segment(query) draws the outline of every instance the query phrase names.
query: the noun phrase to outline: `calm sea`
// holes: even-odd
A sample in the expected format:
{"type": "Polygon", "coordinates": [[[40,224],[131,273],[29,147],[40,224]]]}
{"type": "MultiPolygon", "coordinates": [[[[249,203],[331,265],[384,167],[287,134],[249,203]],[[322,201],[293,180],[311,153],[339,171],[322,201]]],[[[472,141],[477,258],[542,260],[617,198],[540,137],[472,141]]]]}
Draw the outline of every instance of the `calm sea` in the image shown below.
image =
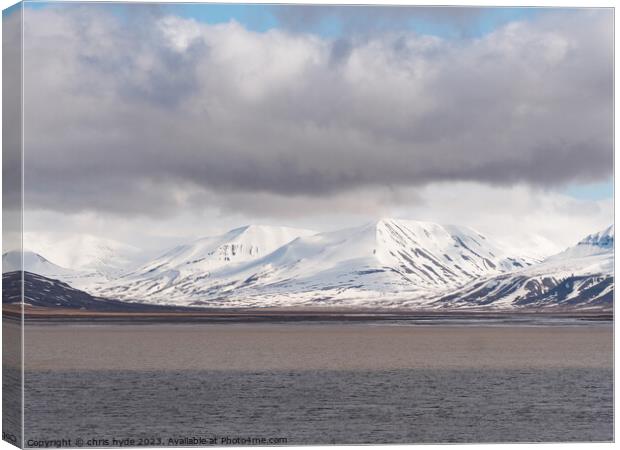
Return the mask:
{"type": "Polygon", "coordinates": [[[29,448],[39,441],[71,439],[71,445],[102,446],[133,440],[133,445],[286,444],[485,442],[611,441],[613,437],[613,327],[609,324],[586,326],[372,326],[365,324],[185,324],[120,325],[26,324],[25,439],[29,448]]]}
{"type": "Polygon", "coordinates": [[[458,370],[399,369],[387,371],[125,371],[35,372],[26,374],[26,440],[73,438],[106,440],[131,438],[170,443],[170,439],[199,438],[246,438],[285,439],[287,444],[477,442],[558,441],[611,441],[613,436],[612,393],[612,371],[608,369],[458,370]]]}

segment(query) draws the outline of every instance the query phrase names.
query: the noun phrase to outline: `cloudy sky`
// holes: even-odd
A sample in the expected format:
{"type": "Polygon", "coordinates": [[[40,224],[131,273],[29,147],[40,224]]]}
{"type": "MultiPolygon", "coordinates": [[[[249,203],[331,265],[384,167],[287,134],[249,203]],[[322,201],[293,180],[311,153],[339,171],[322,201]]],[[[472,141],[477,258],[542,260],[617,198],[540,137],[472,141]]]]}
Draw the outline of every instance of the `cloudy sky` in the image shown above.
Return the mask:
{"type": "Polygon", "coordinates": [[[278,224],[328,230],[389,216],[467,225],[527,249],[557,250],[613,222],[613,13],[611,9],[518,9],[205,5],[28,4],[24,12],[25,230],[54,240],[61,235],[92,234],[146,248],[159,248],[249,223],[278,224]]]}

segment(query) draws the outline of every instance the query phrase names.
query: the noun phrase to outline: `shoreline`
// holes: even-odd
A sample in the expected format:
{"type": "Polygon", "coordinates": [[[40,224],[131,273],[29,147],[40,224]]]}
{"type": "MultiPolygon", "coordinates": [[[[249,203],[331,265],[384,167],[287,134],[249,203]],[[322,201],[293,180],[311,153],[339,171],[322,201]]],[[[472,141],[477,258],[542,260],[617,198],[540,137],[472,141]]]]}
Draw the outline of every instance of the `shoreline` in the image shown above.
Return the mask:
{"type": "MultiPolygon", "coordinates": [[[[442,320],[495,320],[499,321],[508,320],[522,321],[539,319],[552,319],[583,320],[613,323],[614,311],[528,310],[507,311],[471,310],[456,311],[348,308],[296,308],[234,309],[197,309],[193,311],[171,309],[167,311],[96,311],[62,308],[51,308],[24,306],[23,317],[26,322],[116,322],[120,323],[161,322],[214,323],[249,323],[266,322],[270,323],[291,322],[355,322],[353,323],[407,321],[418,322],[442,320]]],[[[22,306],[15,304],[4,304],[3,309],[3,319],[18,321],[22,319],[22,306]]]]}

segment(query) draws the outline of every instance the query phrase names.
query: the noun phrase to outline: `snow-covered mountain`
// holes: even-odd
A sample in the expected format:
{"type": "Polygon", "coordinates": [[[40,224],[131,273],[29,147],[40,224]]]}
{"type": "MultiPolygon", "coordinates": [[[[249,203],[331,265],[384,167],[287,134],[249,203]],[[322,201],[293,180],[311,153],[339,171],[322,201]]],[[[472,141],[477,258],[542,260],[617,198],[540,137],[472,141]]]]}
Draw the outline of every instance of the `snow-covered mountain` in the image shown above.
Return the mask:
{"type": "MultiPolygon", "coordinates": [[[[11,271],[2,274],[2,304],[13,304],[22,302],[22,281],[25,288],[23,302],[27,305],[39,307],[80,309],[94,311],[155,312],[169,310],[158,306],[124,302],[112,299],[98,298],[56,279],[48,278],[38,274],[25,271],[23,275],[17,271],[11,271]]],[[[172,310],[183,310],[177,307],[172,310]]]]}
{"type": "MultiPolygon", "coordinates": [[[[135,271],[121,277],[109,286],[105,286],[97,292],[106,295],[113,295],[119,298],[143,298],[149,301],[157,295],[164,297],[168,294],[173,294],[175,301],[184,295],[188,284],[198,283],[207,278],[211,279],[214,272],[228,266],[234,266],[259,259],[299,237],[314,235],[316,231],[287,227],[256,225],[249,225],[231,230],[221,235],[202,238],[185,245],[176,247],[144,265],[135,271]]],[[[189,298],[179,303],[192,302],[189,298]]]]}
{"type": "Polygon", "coordinates": [[[96,274],[106,278],[115,277],[127,270],[132,269],[144,262],[141,251],[137,248],[117,241],[87,234],[69,236],[61,235],[51,235],[36,233],[25,233],[24,238],[25,246],[62,266],[75,271],[96,274]]]}
{"type": "Polygon", "coordinates": [[[612,225],[604,230],[586,237],[573,246],[558,254],[548,258],[541,263],[524,269],[475,281],[440,298],[432,303],[433,306],[447,308],[464,308],[479,307],[498,309],[525,307],[532,308],[566,307],[595,308],[611,308],[613,303],[614,279],[614,226],[612,225]]]}
{"type": "Polygon", "coordinates": [[[256,225],[250,225],[237,228],[218,236],[201,238],[189,244],[178,246],[140,268],[136,273],[141,274],[163,273],[172,270],[183,272],[208,272],[231,263],[243,262],[257,259],[267,254],[301,236],[309,236],[317,232],[309,230],[285,227],[256,225]]]}
{"type": "Polygon", "coordinates": [[[25,250],[23,253],[19,251],[11,251],[7,252],[2,255],[2,273],[5,273],[22,270],[53,278],[72,277],[75,273],[71,270],[55,264],[44,257],[34,252],[25,250]],[[22,254],[23,256],[23,270],[22,267],[22,254]]]}
{"type": "Polygon", "coordinates": [[[611,225],[603,230],[589,235],[582,239],[575,245],[570,247],[556,255],[547,258],[547,261],[567,260],[567,259],[584,257],[601,254],[606,254],[613,253],[614,247],[614,225],[611,225]]]}
{"type": "Polygon", "coordinates": [[[283,233],[290,242],[271,246],[271,253],[253,251],[253,239],[246,240],[244,235],[249,228],[237,229],[216,238],[210,238],[173,250],[137,272],[121,279],[113,286],[107,286],[99,294],[134,301],[219,306],[251,306],[339,304],[379,304],[387,306],[406,298],[420,298],[441,290],[453,289],[479,277],[525,267],[533,263],[532,259],[508,253],[498,244],[481,234],[468,228],[405,220],[383,219],[360,227],[324,233],[299,233],[297,239],[290,239],[294,233],[283,233]],[[231,246],[238,236],[243,236],[243,245],[231,246]]]}
{"type": "MultiPolygon", "coordinates": [[[[250,225],[217,236],[204,238],[176,247],[133,271],[101,273],[95,270],[78,271],[63,267],[36,253],[24,252],[25,269],[82,290],[97,298],[117,299],[136,304],[219,307],[318,306],[400,307],[426,309],[501,309],[558,307],[611,309],[614,285],[613,270],[614,227],[589,235],[573,246],[541,262],[509,248],[469,228],[408,220],[383,219],[362,226],[324,233],[292,228],[250,225]]],[[[3,255],[3,272],[19,269],[20,254],[13,252],[3,255]]]]}
{"type": "MultiPolygon", "coordinates": [[[[83,270],[72,269],[58,265],[40,254],[29,250],[23,250],[23,270],[25,271],[68,283],[75,288],[88,290],[93,292],[110,282],[118,276],[122,275],[122,269],[109,266],[106,271],[101,265],[96,269],[92,266],[87,265],[83,270]]],[[[7,273],[22,270],[22,252],[16,251],[10,251],[3,254],[2,259],[2,267],[3,273],[7,273]]]]}

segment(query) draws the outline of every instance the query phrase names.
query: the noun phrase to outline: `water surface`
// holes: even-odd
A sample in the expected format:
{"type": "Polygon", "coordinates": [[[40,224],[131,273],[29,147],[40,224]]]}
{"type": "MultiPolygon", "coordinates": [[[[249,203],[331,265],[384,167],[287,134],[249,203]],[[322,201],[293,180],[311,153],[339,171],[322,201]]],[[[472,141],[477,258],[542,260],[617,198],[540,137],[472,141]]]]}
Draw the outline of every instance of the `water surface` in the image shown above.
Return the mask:
{"type": "Polygon", "coordinates": [[[609,441],[613,439],[613,330],[610,324],[480,325],[464,324],[406,325],[332,323],[222,324],[45,324],[26,324],[25,341],[26,377],[25,382],[26,440],[63,439],[147,439],[165,444],[187,438],[284,438],[287,444],[371,443],[609,441]]]}

